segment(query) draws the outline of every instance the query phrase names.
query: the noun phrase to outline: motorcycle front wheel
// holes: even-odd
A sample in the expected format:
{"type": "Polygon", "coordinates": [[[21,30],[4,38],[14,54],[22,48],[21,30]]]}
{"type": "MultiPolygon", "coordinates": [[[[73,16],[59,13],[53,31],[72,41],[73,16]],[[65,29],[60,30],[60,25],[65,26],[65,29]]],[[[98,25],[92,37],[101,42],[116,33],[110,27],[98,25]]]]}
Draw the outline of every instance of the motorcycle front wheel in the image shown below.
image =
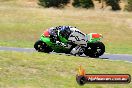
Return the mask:
{"type": "Polygon", "coordinates": [[[39,39],[36,43],[35,41],[34,48],[39,52],[43,52],[48,53],[52,51],[53,50],[49,47],[48,47],[46,43],[40,40],[39,39]]]}

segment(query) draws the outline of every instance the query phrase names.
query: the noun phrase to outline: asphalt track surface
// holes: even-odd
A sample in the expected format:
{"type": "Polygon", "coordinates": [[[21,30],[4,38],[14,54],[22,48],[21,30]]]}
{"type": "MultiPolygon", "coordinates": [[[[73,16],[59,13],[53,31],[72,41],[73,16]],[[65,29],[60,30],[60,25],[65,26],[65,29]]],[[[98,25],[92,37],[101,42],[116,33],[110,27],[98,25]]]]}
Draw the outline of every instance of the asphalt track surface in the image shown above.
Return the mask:
{"type": "MultiPolygon", "coordinates": [[[[110,60],[121,61],[121,60],[124,61],[131,62],[132,64],[132,55],[126,54],[105,54],[101,56],[100,55],[100,59],[110,60]]],[[[0,51],[12,51],[21,52],[25,52],[29,53],[32,52],[36,52],[34,48],[23,48],[9,47],[1,47],[0,45],[0,51]]],[[[50,54],[59,54],[57,53],[51,52],[53,53],[50,54]]],[[[83,55],[82,57],[87,57],[83,55]]],[[[60,54],[62,54],[62,53],[58,53],[60,54]]]]}

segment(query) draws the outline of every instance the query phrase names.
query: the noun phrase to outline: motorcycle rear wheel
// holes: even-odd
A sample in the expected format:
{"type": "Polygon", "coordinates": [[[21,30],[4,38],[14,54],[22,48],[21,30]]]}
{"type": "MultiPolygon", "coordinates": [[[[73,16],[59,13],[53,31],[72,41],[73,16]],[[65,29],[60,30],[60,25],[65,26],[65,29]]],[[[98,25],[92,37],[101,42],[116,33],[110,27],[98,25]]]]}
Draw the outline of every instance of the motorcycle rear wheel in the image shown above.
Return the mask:
{"type": "Polygon", "coordinates": [[[102,55],[104,54],[105,50],[105,45],[101,42],[96,42],[94,43],[89,43],[84,53],[86,55],[92,58],[97,58],[102,55]]]}

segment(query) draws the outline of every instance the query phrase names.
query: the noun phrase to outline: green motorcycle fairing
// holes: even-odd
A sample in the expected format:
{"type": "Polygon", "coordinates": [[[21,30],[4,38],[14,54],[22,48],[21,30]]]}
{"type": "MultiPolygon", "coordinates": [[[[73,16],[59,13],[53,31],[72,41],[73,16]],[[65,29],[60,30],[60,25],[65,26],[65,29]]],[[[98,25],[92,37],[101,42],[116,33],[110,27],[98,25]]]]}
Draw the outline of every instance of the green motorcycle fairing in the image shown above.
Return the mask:
{"type": "MultiPolygon", "coordinates": [[[[56,52],[58,53],[61,52],[59,53],[64,52],[69,52],[69,49],[68,49],[63,46],[57,45],[57,44],[52,42],[50,39],[50,37],[46,37],[43,35],[41,35],[40,40],[44,42],[56,52]]],[[[68,40],[67,40],[61,36],[59,36],[59,37],[61,41],[62,42],[66,44],[68,40]]]]}
{"type": "MultiPolygon", "coordinates": [[[[57,45],[57,44],[52,42],[50,39],[50,37],[47,37],[42,34],[40,38],[40,40],[44,42],[56,52],[58,53],[61,52],[59,53],[65,52],[69,52],[69,49],[68,49],[63,46],[57,45]]],[[[88,42],[86,43],[94,43],[101,40],[102,36],[101,34],[95,33],[88,33],[90,34],[86,34],[86,39],[88,39],[88,42]]],[[[65,44],[67,44],[68,40],[60,35],[59,34],[59,38],[61,41],[62,42],[65,44]]]]}

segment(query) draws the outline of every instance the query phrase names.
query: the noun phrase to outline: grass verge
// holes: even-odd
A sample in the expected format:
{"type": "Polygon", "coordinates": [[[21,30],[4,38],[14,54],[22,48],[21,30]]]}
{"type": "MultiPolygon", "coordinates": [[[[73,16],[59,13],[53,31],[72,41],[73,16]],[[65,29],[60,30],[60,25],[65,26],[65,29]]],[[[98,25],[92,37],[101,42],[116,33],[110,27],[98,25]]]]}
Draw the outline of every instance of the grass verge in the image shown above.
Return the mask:
{"type": "MultiPolygon", "coordinates": [[[[121,61],[111,61],[98,59],[94,59],[79,57],[70,56],[60,55],[52,55],[41,53],[36,53],[38,52],[33,53],[29,53],[11,52],[7,52],[1,51],[0,54],[0,88],[80,88],[80,87],[76,82],[75,77],[75,76],[77,73],[76,69],[77,69],[80,64],[85,68],[87,73],[95,74],[102,73],[102,74],[105,73],[105,74],[109,73],[116,74],[114,73],[122,74],[126,74],[124,73],[131,74],[132,76],[132,63],[125,62],[121,61]]],[[[131,88],[132,84],[132,83],[128,84],[90,84],[82,86],[81,87],[81,88],[131,88]]]]}

